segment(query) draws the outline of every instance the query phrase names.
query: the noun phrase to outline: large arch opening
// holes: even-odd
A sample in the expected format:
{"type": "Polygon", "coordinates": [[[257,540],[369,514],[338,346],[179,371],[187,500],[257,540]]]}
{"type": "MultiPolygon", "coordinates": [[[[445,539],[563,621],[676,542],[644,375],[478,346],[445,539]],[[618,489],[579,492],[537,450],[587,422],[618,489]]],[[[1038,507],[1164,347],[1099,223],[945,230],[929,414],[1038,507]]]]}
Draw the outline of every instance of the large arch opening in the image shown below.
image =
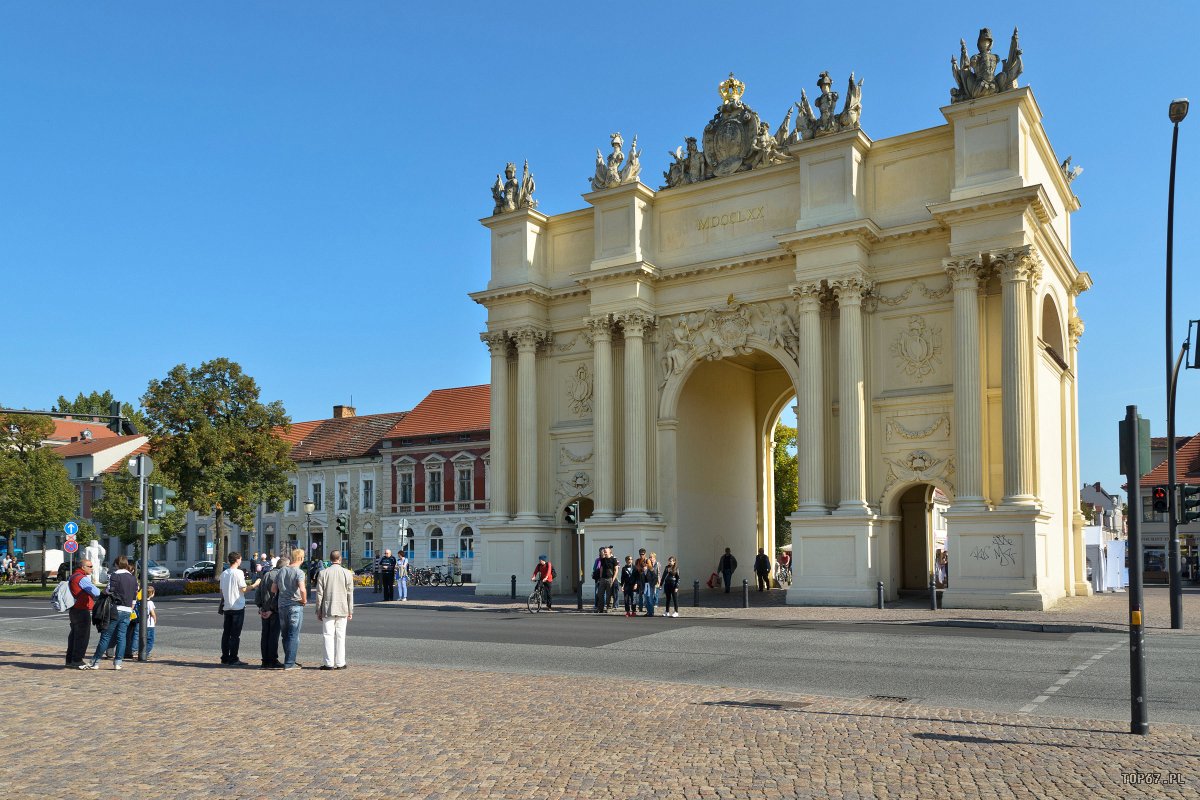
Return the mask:
{"type": "Polygon", "coordinates": [[[775,357],[758,349],[749,353],[714,361],[701,361],[693,367],[680,388],[674,414],[677,424],[676,455],[674,466],[678,552],[658,556],[677,555],[683,572],[702,579],[716,569],[719,559],[727,546],[739,562],[735,578],[753,579],[753,560],[761,546],[775,561],[775,505],[772,453],[773,432],[782,412],[791,405],[796,394],[791,375],[775,357]]]}

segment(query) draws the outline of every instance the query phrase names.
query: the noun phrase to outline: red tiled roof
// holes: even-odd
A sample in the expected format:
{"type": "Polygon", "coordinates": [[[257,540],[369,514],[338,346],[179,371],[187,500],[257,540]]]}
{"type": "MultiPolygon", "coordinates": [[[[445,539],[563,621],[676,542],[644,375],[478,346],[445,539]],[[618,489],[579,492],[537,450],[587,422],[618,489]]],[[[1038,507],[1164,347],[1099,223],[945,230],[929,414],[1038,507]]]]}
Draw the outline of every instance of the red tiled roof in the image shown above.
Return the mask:
{"type": "MultiPolygon", "coordinates": [[[[1176,455],[1176,477],[1177,483],[1200,484],[1200,436],[1176,437],[1177,446],[1176,455]],[[1180,445],[1186,438],[1186,443],[1180,445]]],[[[1150,484],[1166,484],[1168,479],[1168,463],[1166,459],[1140,479],[1143,486],[1150,484]]],[[[1163,442],[1163,447],[1167,446],[1164,437],[1163,442]]]]}
{"type": "Polygon", "coordinates": [[[308,461],[341,458],[363,457],[374,453],[380,441],[388,431],[404,419],[408,412],[395,412],[390,413],[330,419],[294,424],[289,434],[280,434],[293,445],[290,455],[293,461],[308,461]]]}
{"type": "Polygon", "coordinates": [[[144,439],[144,436],[118,436],[114,434],[107,438],[101,438],[88,441],[78,441],[53,448],[52,452],[63,458],[93,454],[107,449],[125,444],[136,439],[144,439]]]}
{"type": "Polygon", "coordinates": [[[93,439],[108,438],[115,438],[119,436],[100,422],[60,419],[53,419],[54,431],[49,438],[54,441],[69,442],[82,439],[84,430],[90,431],[93,439]]]}
{"type": "Polygon", "coordinates": [[[398,424],[386,433],[386,438],[393,438],[486,430],[490,430],[490,384],[435,390],[428,395],[398,424]]]}
{"type": "Polygon", "coordinates": [[[282,428],[276,428],[275,433],[289,443],[294,445],[306,437],[314,430],[322,424],[326,420],[315,420],[305,422],[293,423],[285,433],[282,428]]]}
{"type": "MultiPolygon", "coordinates": [[[[1167,437],[1151,437],[1151,447],[1154,449],[1166,449],[1167,445],[1167,437]]],[[[1186,435],[1180,436],[1176,435],[1176,445],[1177,449],[1182,447],[1190,441],[1194,437],[1191,435],[1186,435]]]]}
{"type": "MultiPolygon", "coordinates": [[[[111,465],[102,472],[106,473],[116,473],[126,466],[128,459],[124,460],[119,460],[115,463],[111,465]]],[[[150,450],[150,443],[146,442],[128,454],[128,458],[141,454],[148,454],[150,450]]]]}

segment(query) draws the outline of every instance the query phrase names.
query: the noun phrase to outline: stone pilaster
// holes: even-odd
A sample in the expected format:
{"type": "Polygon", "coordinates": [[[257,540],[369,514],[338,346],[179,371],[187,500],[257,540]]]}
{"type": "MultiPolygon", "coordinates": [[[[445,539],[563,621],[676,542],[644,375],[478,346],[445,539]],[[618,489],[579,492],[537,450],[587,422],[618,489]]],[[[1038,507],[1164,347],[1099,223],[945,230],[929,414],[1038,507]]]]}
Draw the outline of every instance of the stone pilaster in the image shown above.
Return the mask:
{"type": "Polygon", "coordinates": [[[508,491],[508,458],[510,435],[508,428],[508,361],[509,341],[507,335],[502,332],[480,334],[481,340],[488,346],[491,357],[490,446],[491,458],[491,494],[489,520],[495,523],[505,523],[510,515],[508,491]]]}
{"type": "Polygon", "coordinates": [[[841,491],[838,513],[851,514],[867,513],[869,509],[866,499],[865,459],[866,447],[864,364],[862,325],[863,300],[873,285],[859,277],[850,277],[830,282],[840,310],[839,331],[839,403],[841,491]]]}
{"type": "Polygon", "coordinates": [[[1030,449],[1033,443],[1032,414],[1032,338],[1029,308],[1029,291],[1041,278],[1041,266],[1031,246],[991,252],[991,260],[1002,280],[1002,405],[1004,504],[1012,506],[1036,506],[1032,474],[1032,461],[1030,449]]]}
{"type": "Polygon", "coordinates": [[[982,509],[987,506],[983,495],[983,447],[979,293],[983,266],[980,255],[973,255],[942,262],[954,286],[955,344],[954,387],[955,404],[954,431],[956,446],[956,488],[955,509],[982,509]]]}
{"type": "Polygon", "coordinates": [[[802,379],[797,407],[798,485],[798,499],[797,514],[825,514],[828,510],[825,504],[824,463],[824,418],[821,319],[821,305],[822,287],[817,283],[808,283],[792,289],[799,307],[799,366],[802,379]]]}
{"type": "Polygon", "coordinates": [[[550,339],[548,332],[534,327],[525,327],[512,332],[518,354],[517,377],[517,511],[516,520],[538,520],[538,457],[537,348],[550,339]]]}
{"type": "Polygon", "coordinates": [[[593,447],[595,471],[593,476],[594,502],[593,519],[610,520],[614,518],[614,442],[613,438],[614,420],[611,318],[606,314],[586,320],[593,346],[593,447]]]}
{"type": "Polygon", "coordinates": [[[646,393],[644,339],[646,328],[653,324],[653,317],[645,312],[635,310],[615,315],[615,320],[622,326],[625,343],[625,432],[626,436],[625,459],[625,506],[622,517],[643,517],[647,515],[647,477],[646,393]]]}

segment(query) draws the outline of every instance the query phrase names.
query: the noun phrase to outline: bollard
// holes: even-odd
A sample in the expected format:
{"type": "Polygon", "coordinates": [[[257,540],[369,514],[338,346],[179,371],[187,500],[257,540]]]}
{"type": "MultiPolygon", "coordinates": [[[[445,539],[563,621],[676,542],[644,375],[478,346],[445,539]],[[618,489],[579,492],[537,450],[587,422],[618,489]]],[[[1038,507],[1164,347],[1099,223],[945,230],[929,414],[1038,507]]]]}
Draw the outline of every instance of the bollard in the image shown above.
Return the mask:
{"type": "Polygon", "coordinates": [[[582,612],[583,610],[583,583],[581,579],[577,591],[577,611],[582,612]]]}
{"type": "Polygon", "coordinates": [[[884,585],[882,581],[878,581],[877,586],[877,609],[884,609],[884,585]]]}
{"type": "Polygon", "coordinates": [[[750,606],[749,600],[750,594],[748,579],[743,579],[742,586],[742,608],[749,608],[750,606]]]}
{"type": "Polygon", "coordinates": [[[936,584],[935,580],[931,577],[929,586],[930,592],[930,606],[931,610],[938,610],[936,584]]]}
{"type": "Polygon", "coordinates": [[[517,597],[517,577],[514,573],[511,577],[511,596],[514,601],[517,597]]]}
{"type": "Polygon", "coordinates": [[[700,582],[698,579],[693,581],[693,607],[699,607],[700,603],[700,582]]]}

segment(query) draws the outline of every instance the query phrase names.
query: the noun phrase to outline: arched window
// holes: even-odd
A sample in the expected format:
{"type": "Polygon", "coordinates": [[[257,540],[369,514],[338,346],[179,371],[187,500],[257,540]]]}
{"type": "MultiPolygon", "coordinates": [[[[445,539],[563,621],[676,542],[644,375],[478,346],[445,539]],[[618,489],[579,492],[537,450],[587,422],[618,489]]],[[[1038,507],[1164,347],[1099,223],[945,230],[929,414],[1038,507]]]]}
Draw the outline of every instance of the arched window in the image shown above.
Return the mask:
{"type": "Polygon", "coordinates": [[[1052,353],[1063,367],[1067,365],[1061,321],[1056,305],[1051,295],[1046,295],[1043,302],[1041,333],[1041,337],[1048,351],[1052,353]]]}
{"type": "Polygon", "coordinates": [[[459,557],[465,559],[474,557],[474,536],[472,528],[466,527],[460,532],[459,557]]]}
{"type": "Polygon", "coordinates": [[[444,537],[442,531],[439,527],[435,527],[430,531],[429,558],[439,560],[445,558],[444,547],[444,537]]]}

